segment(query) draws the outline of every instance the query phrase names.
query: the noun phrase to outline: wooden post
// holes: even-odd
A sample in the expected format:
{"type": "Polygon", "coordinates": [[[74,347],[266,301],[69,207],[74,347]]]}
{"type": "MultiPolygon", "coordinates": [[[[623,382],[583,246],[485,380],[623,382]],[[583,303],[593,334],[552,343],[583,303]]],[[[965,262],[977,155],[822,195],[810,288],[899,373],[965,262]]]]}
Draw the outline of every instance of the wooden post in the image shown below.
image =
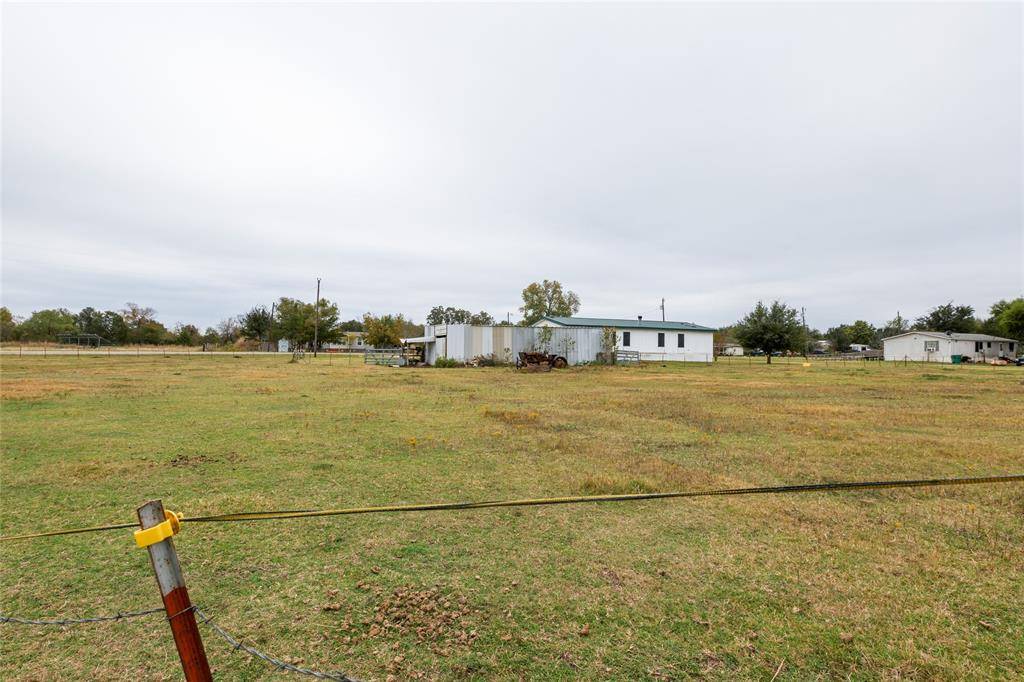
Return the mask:
{"type": "MultiPolygon", "coordinates": [[[[171,537],[147,547],[187,682],[212,682],[212,676],[175,549],[171,537]]],[[[141,529],[148,529],[165,521],[165,513],[161,500],[153,500],[137,509],[141,529]]]]}

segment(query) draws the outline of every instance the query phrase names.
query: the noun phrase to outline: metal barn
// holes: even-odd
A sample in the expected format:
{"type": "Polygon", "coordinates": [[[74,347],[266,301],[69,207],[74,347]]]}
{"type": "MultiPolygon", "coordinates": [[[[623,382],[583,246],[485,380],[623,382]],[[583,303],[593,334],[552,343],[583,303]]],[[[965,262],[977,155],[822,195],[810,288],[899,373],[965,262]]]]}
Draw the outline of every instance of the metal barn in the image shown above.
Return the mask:
{"type": "MultiPolygon", "coordinates": [[[[432,365],[440,356],[463,362],[468,362],[480,356],[494,356],[497,360],[511,363],[515,362],[519,352],[546,350],[541,348],[541,328],[534,327],[455,325],[425,325],[423,337],[404,339],[406,343],[424,344],[424,362],[432,365]]],[[[571,365],[594,361],[601,350],[601,329],[573,328],[552,328],[547,351],[564,356],[571,365]]]]}

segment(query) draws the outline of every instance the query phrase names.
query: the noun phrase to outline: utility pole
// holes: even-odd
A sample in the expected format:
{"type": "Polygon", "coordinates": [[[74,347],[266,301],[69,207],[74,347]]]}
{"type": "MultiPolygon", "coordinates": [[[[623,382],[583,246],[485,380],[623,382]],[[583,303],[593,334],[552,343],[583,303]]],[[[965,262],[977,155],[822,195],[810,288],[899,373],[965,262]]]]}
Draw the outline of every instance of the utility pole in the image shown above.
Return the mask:
{"type": "Polygon", "coordinates": [[[803,354],[806,360],[810,340],[808,335],[808,331],[806,323],[805,313],[805,309],[803,306],[801,309],[801,314],[802,324],[805,336],[804,337],[804,352],[803,354]]]}
{"type": "Polygon", "coordinates": [[[268,350],[274,351],[273,350],[272,346],[273,342],[272,330],[275,314],[276,306],[276,302],[272,302],[271,313],[270,318],[268,324],[267,336],[268,350]]]}
{"type": "Polygon", "coordinates": [[[314,358],[317,357],[318,343],[319,313],[320,285],[321,279],[317,277],[317,284],[315,304],[315,316],[314,339],[314,358]]]}
{"type": "Polygon", "coordinates": [[[665,300],[663,297],[661,300],[661,307],[660,305],[662,316],[662,320],[664,323],[665,319],[665,300]]]}
{"type": "Polygon", "coordinates": [[[510,326],[511,323],[510,320],[511,314],[509,311],[507,314],[507,322],[510,326]]]}

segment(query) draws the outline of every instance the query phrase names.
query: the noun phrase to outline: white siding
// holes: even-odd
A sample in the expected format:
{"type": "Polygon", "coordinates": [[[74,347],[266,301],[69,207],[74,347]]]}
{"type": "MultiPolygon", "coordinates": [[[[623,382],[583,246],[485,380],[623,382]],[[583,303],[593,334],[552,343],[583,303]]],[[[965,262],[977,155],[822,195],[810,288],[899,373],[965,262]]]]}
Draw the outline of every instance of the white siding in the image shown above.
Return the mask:
{"type": "Polygon", "coordinates": [[[906,360],[913,361],[926,361],[947,363],[951,362],[951,356],[957,353],[954,349],[955,344],[952,339],[926,334],[911,333],[901,336],[883,340],[883,356],[885,360],[890,361],[906,360]],[[936,350],[930,351],[926,350],[926,343],[936,346],[936,350]]]}
{"type": "Polygon", "coordinates": [[[654,330],[650,329],[619,328],[618,333],[619,348],[623,350],[639,351],[643,360],[687,361],[710,362],[714,360],[713,347],[713,333],[701,331],[654,330]],[[658,347],[658,333],[664,334],[664,347],[658,347]],[[678,336],[681,332],[684,336],[684,347],[678,348],[678,336]],[[626,331],[630,334],[630,342],[627,347],[623,335],[626,331]]]}
{"type": "Polygon", "coordinates": [[[1009,341],[979,341],[982,345],[980,352],[976,350],[976,340],[963,340],[942,336],[920,333],[910,333],[882,341],[884,360],[897,361],[905,360],[912,361],[924,361],[950,363],[953,355],[963,355],[977,362],[1001,356],[1013,357],[1017,350],[1017,344],[1013,343],[1013,350],[1009,341]],[[931,352],[925,351],[927,341],[937,345],[938,349],[931,352]]]}

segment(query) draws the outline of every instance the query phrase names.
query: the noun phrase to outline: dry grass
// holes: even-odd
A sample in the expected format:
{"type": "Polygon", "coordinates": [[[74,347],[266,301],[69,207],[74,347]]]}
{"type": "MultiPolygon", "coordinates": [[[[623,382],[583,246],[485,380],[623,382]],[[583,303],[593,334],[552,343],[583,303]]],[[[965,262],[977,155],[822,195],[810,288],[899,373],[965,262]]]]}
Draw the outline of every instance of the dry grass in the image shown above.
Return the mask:
{"type": "MultiPolygon", "coordinates": [[[[1024,667],[1024,491],[1021,485],[651,502],[186,527],[177,542],[194,599],[247,642],[312,667],[346,670],[368,679],[770,679],[784,659],[779,679],[1014,679],[1024,667]]],[[[1016,421],[1024,409],[1023,374],[1015,368],[951,367],[733,365],[574,369],[546,374],[519,374],[506,369],[397,370],[346,364],[336,358],[289,365],[283,357],[2,359],[2,529],[5,535],[35,528],[132,520],[135,505],[153,496],[190,515],[219,511],[652,491],[834,480],[987,474],[1024,471],[1024,454],[1016,421]]],[[[0,563],[2,611],[28,615],[105,613],[150,606],[158,601],[148,562],[126,533],[5,544],[0,563]]],[[[5,627],[0,676],[6,679],[178,679],[176,658],[165,625],[137,621],[66,630],[5,627]]],[[[272,671],[206,638],[211,661],[224,679],[272,679],[272,671]]]]}

